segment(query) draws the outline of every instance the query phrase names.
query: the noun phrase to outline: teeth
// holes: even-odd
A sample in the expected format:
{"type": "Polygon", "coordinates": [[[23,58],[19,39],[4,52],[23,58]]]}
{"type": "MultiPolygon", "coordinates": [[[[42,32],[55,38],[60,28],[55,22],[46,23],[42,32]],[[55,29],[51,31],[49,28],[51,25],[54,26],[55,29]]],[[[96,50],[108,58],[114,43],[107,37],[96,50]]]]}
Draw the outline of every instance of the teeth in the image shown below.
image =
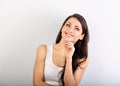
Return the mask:
{"type": "Polygon", "coordinates": [[[67,34],[67,36],[72,36],[68,34],[67,34]]]}
{"type": "Polygon", "coordinates": [[[65,34],[69,37],[72,37],[72,35],[67,33],[65,34]]]}

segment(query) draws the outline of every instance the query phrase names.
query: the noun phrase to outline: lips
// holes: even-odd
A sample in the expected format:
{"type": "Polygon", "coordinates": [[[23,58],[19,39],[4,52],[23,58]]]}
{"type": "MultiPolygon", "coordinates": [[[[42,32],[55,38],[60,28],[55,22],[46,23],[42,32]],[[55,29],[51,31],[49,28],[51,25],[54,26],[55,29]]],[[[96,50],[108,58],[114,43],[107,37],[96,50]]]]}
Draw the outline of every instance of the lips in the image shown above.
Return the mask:
{"type": "Polygon", "coordinates": [[[69,37],[73,37],[73,35],[69,33],[65,33],[66,36],[69,37]]]}

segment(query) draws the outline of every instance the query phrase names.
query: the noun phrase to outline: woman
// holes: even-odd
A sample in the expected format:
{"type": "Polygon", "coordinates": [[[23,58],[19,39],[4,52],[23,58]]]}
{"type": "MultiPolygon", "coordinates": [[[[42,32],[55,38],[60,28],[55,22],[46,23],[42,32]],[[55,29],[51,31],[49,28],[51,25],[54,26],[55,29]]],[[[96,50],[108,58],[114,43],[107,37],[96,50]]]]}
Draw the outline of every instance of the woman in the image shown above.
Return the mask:
{"type": "Polygon", "coordinates": [[[37,50],[36,60],[35,62],[33,76],[33,85],[36,86],[52,86],[52,85],[56,86],[60,85],[65,86],[77,86],[79,85],[83,75],[88,63],[88,46],[89,36],[88,27],[84,17],[78,14],[72,14],[74,15],[70,15],[64,22],[57,37],[56,42],[56,43],[52,45],[48,44],[46,45],[44,44],[39,46],[37,50]]]}

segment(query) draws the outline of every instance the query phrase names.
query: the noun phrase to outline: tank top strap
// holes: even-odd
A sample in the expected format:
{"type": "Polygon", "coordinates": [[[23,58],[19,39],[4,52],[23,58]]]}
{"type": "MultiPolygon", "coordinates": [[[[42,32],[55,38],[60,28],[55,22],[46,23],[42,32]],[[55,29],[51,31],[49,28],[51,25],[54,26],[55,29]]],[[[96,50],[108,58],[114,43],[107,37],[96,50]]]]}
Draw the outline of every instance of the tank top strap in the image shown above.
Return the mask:
{"type": "Polygon", "coordinates": [[[53,49],[52,48],[52,44],[47,44],[47,54],[46,59],[49,59],[49,62],[53,61],[52,60],[52,53],[53,49]]]}

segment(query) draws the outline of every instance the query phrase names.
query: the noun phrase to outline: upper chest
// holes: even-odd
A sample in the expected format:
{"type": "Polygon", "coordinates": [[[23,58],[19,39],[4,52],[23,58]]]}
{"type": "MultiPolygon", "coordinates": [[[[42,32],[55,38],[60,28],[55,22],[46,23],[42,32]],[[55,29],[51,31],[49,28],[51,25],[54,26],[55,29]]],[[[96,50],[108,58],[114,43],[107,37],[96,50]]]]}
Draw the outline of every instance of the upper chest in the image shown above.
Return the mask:
{"type": "Polygon", "coordinates": [[[59,67],[63,67],[65,64],[65,57],[63,52],[53,48],[52,57],[52,61],[55,65],[59,67]]]}

